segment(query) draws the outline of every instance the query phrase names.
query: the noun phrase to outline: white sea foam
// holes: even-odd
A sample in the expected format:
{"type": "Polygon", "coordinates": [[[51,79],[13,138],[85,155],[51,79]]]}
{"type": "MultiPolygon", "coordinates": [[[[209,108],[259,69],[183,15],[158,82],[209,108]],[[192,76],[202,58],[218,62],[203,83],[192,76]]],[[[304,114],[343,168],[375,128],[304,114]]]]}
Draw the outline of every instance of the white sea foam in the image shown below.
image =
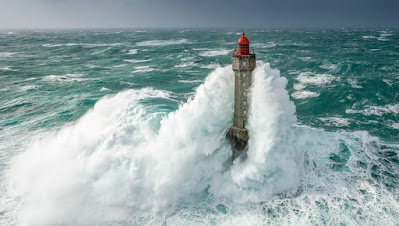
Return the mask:
{"type": "Polygon", "coordinates": [[[320,95],[319,93],[305,90],[300,90],[302,91],[297,91],[293,93],[292,94],[291,96],[295,99],[303,99],[317,97],[320,95]]]}
{"type": "Polygon", "coordinates": [[[11,67],[0,67],[0,70],[9,71],[19,71],[15,69],[14,69],[11,67]]]}
{"type": "Polygon", "coordinates": [[[95,68],[106,69],[110,69],[113,67],[100,66],[100,65],[86,64],[88,65],[84,65],[89,68],[95,68]]]}
{"type": "Polygon", "coordinates": [[[194,62],[185,62],[187,63],[183,63],[178,65],[173,66],[176,68],[182,68],[193,67],[198,66],[198,64],[194,62]]]}
{"type": "Polygon", "coordinates": [[[384,82],[390,86],[394,85],[393,84],[393,81],[391,80],[386,79],[382,79],[383,83],[384,82]]]}
{"type": "Polygon", "coordinates": [[[337,64],[333,64],[331,63],[326,61],[326,63],[325,61],[322,65],[318,66],[323,69],[329,70],[333,70],[337,68],[337,64]]]}
{"type": "Polygon", "coordinates": [[[280,76],[279,70],[271,69],[269,64],[258,63],[253,75],[254,80],[252,89],[250,94],[251,98],[248,127],[250,139],[248,143],[248,159],[244,162],[240,163],[240,159],[236,159],[231,170],[226,172],[223,176],[216,176],[210,189],[211,192],[218,196],[230,198],[237,202],[259,202],[270,199],[275,194],[297,187],[300,182],[300,166],[298,164],[301,158],[296,155],[301,152],[290,152],[290,147],[284,145],[290,135],[292,126],[296,121],[295,112],[295,105],[290,101],[288,92],[285,88],[288,80],[280,76]]]}
{"type": "Polygon", "coordinates": [[[212,50],[213,49],[207,48],[192,48],[193,50],[198,51],[212,50]]]}
{"type": "Polygon", "coordinates": [[[128,65],[126,64],[115,64],[117,65],[112,65],[112,68],[120,68],[125,67],[128,65]]]}
{"type": "Polygon", "coordinates": [[[221,65],[219,64],[212,63],[212,64],[201,66],[201,68],[210,69],[215,69],[219,67],[221,67],[221,65]]]}
{"type": "Polygon", "coordinates": [[[382,41],[389,41],[389,39],[385,37],[378,37],[377,40],[382,41]]]}
{"type": "Polygon", "coordinates": [[[66,43],[56,44],[49,43],[41,45],[48,48],[61,47],[72,47],[76,46],[91,47],[107,47],[118,46],[125,45],[122,43],[66,43]]]}
{"type": "Polygon", "coordinates": [[[137,54],[138,52],[138,50],[136,49],[130,49],[128,53],[128,54],[133,55],[137,54]]]}
{"type": "Polygon", "coordinates": [[[231,50],[223,49],[219,49],[217,50],[208,50],[200,52],[199,55],[205,57],[212,57],[216,56],[227,55],[230,51],[231,50]]]}
{"type": "Polygon", "coordinates": [[[399,130],[399,123],[393,123],[391,126],[391,128],[393,128],[399,130]]]}
{"type": "Polygon", "coordinates": [[[365,35],[367,36],[362,36],[363,39],[375,39],[376,37],[372,35],[365,35]]]}
{"type": "Polygon", "coordinates": [[[196,58],[194,57],[185,57],[180,59],[182,61],[192,61],[196,58]]]}
{"type": "Polygon", "coordinates": [[[355,89],[364,88],[360,85],[359,85],[357,80],[353,78],[349,78],[351,79],[348,79],[348,81],[350,84],[352,88],[357,88],[355,89]]]}
{"type": "Polygon", "coordinates": [[[13,56],[19,53],[15,52],[0,52],[0,58],[4,58],[13,56]]]}
{"type": "Polygon", "coordinates": [[[293,88],[296,90],[302,90],[307,87],[306,86],[306,85],[302,83],[295,83],[294,85],[293,83],[293,88]]]}
{"type": "Polygon", "coordinates": [[[321,121],[327,125],[331,126],[342,127],[349,126],[350,122],[349,123],[349,119],[345,118],[335,117],[326,117],[322,118],[319,118],[321,121]]]}
{"type": "Polygon", "coordinates": [[[325,85],[332,82],[335,78],[334,76],[327,74],[317,74],[310,72],[303,72],[299,74],[299,76],[295,79],[297,80],[301,83],[306,85],[310,84],[311,85],[319,85],[317,86],[325,85]]]}
{"type": "Polygon", "coordinates": [[[11,187],[14,193],[23,197],[25,205],[21,213],[22,222],[33,224],[50,224],[56,222],[69,222],[69,224],[91,224],[103,220],[126,217],[126,207],[150,209],[158,210],[191,194],[203,191],[208,185],[199,181],[208,180],[213,174],[222,171],[221,162],[228,158],[229,151],[224,146],[224,131],[232,112],[232,72],[231,67],[217,69],[207,80],[207,85],[199,87],[195,98],[160,122],[162,128],[157,132],[151,126],[162,114],[148,114],[139,101],[146,98],[170,98],[168,93],[151,89],[131,90],[112,97],[107,97],[98,102],[93,109],[72,126],[65,127],[57,133],[37,142],[17,160],[11,187]],[[206,162],[214,158],[218,165],[211,165],[206,162]],[[202,120],[207,118],[207,123],[203,125],[202,120]],[[42,179],[37,179],[38,172],[42,179]]]}
{"type": "Polygon", "coordinates": [[[86,74],[78,73],[74,73],[76,74],[72,74],[56,75],[51,75],[45,76],[41,79],[44,81],[49,82],[67,82],[78,81],[82,81],[86,79],[80,77],[86,76],[84,75],[86,74]]]}
{"type": "Polygon", "coordinates": [[[100,91],[105,92],[106,91],[110,91],[110,89],[108,88],[102,87],[100,90],[100,91]]]}
{"type": "Polygon", "coordinates": [[[391,33],[383,33],[379,35],[382,37],[389,37],[394,35],[391,33]]]}
{"type": "Polygon", "coordinates": [[[28,86],[23,86],[19,88],[21,91],[25,91],[34,90],[36,89],[36,86],[34,85],[26,85],[28,86]]]}
{"type": "Polygon", "coordinates": [[[363,39],[375,39],[381,41],[389,41],[389,38],[387,38],[394,35],[392,33],[384,32],[378,32],[380,33],[379,36],[370,35],[362,36],[363,39]]]}
{"type": "Polygon", "coordinates": [[[135,66],[135,71],[131,72],[133,73],[137,73],[150,72],[156,70],[156,69],[150,66],[137,66],[136,68],[135,66]]]}
{"type": "MultiPolygon", "coordinates": [[[[112,49],[112,47],[109,47],[102,49],[94,52],[90,54],[93,55],[99,55],[103,54],[108,51],[112,49]]],[[[78,60],[81,58],[76,58],[74,59],[78,60]]]]}
{"type": "MultiPolygon", "coordinates": [[[[290,100],[286,90],[287,80],[279,76],[279,72],[270,68],[268,64],[258,63],[253,75],[254,82],[250,95],[248,159],[243,162],[238,159],[229,167],[231,150],[224,137],[233,116],[233,103],[234,75],[230,66],[216,69],[206,78],[205,83],[197,88],[195,96],[180,106],[178,110],[168,114],[148,104],[152,99],[169,101],[173,101],[169,92],[151,89],[130,90],[102,98],[78,121],[32,142],[28,149],[13,160],[9,174],[9,193],[19,201],[18,222],[24,225],[101,225],[105,224],[190,225],[195,224],[220,225],[245,224],[300,225],[334,223],[338,220],[349,225],[360,224],[373,224],[393,225],[398,218],[396,194],[375,183],[367,169],[358,166],[359,161],[369,165],[374,151],[373,146],[380,142],[366,133],[330,133],[319,130],[292,126],[296,121],[294,104],[290,100]],[[338,164],[331,159],[334,155],[343,156],[338,164]],[[346,149],[350,158],[340,153],[346,149]]],[[[386,165],[373,161],[384,170],[386,165]]]]}
{"type": "Polygon", "coordinates": [[[398,115],[399,113],[399,103],[395,103],[397,104],[390,104],[383,106],[369,106],[361,110],[350,109],[346,109],[346,113],[349,114],[354,114],[358,113],[369,116],[370,115],[374,115],[381,116],[387,114],[391,114],[398,115]]]}
{"type": "Polygon", "coordinates": [[[126,59],[123,61],[127,62],[134,63],[140,63],[152,61],[152,59],[126,59]]]}
{"type": "Polygon", "coordinates": [[[276,43],[274,42],[268,42],[266,43],[255,43],[251,45],[254,48],[259,48],[261,49],[264,48],[262,49],[267,48],[272,48],[276,46],[276,43]]]}
{"type": "Polygon", "coordinates": [[[190,44],[189,40],[185,39],[179,39],[177,40],[173,39],[171,40],[158,40],[144,41],[136,43],[137,46],[164,46],[173,45],[186,44],[190,44]]]}
{"type": "Polygon", "coordinates": [[[305,62],[310,61],[312,60],[312,57],[299,57],[299,59],[303,60],[301,61],[307,61],[305,62]]]}
{"type": "Polygon", "coordinates": [[[204,81],[202,80],[177,80],[181,83],[201,83],[204,81]]]}
{"type": "Polygon", "coordinates": [[[382,50],[380,49],[369,49],[369,51],[373,52],[382,50]]]}

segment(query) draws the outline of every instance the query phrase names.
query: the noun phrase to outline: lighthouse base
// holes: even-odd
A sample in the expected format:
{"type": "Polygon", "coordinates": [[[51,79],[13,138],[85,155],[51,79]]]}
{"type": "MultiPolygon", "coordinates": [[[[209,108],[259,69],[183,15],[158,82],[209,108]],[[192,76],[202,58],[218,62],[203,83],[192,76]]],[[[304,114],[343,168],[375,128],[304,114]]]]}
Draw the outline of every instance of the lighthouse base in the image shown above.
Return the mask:
{"type": "Polygon", "coordinates": [[[233,126],[228,130],[227,137],[231,145],[233,153],[232,157],[232,161],[233,160],[242,155],[244,156],[242,157],[246,157],[246,152],[247,148],[246,148],[249,137],[247,128],[241,128],[233,126]]]}

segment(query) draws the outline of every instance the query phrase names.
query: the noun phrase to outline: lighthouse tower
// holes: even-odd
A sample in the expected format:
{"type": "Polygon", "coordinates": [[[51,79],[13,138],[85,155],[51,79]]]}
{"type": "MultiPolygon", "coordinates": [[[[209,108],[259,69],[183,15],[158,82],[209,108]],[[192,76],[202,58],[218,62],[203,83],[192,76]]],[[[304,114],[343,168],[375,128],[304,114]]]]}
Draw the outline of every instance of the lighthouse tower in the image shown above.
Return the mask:
{"type": "Polygon", "coordinates": [[[255,68],[256,64],[256,57],[254,53],[250,54],[249,43],[250,43],[247,37],[245,37],[245,33],[242,33],[242,35],[238,41],[238,49],[239,50],[235,49],[232,55],[232,67],[235,74],[235,81],[234,104],[234,123],[229,130],[227,136],[229,139],[232,146],[233,152],[233,159],[245,152],[245,148],[249,139],[248,130],[246,126],[248,119],[249,103],[248,96],[248,92],[251,86],[252,82],[252,72],[255,68]]]}

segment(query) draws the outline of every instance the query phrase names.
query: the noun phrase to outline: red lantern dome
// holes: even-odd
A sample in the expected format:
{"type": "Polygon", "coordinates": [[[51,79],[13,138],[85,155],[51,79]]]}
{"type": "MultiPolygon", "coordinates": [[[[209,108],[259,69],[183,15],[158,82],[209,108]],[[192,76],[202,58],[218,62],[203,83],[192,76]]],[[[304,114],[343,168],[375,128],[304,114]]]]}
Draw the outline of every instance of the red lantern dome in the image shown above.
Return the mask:
{"type": "Polygon", "coordinates": [[[240,45],[244,45],[245,44],[249,45],[250,42],[249,41],[247,37],[245,37],[245,33],[243,31],[242,35],[238,41],[239,46],[240,45]]]}
{"type": "Polygon", "coordinates": [[[249,55],[249,44],[250,42],[246,36],[245,38],[245,33],[243,32],[241,37],[240,38],[237,43],[238,43],[238,52],[236,49],[233,53],[233,55],[237,55],[241,56],[245,55],[249,55]]]}

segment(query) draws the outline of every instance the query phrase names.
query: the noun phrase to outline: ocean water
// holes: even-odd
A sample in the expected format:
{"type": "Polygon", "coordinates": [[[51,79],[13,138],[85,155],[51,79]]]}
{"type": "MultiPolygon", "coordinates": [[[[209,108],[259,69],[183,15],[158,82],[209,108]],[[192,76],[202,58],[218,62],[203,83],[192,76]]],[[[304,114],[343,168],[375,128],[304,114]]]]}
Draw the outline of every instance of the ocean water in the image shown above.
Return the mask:
{"type": "Polygon", "coordinates": [[[230,163],[231,150],[224,136],[232,123],[233,105],[233,73],[231,67],[231,54],[240,35],[240,30],[219,29],[211,30],[128,30],[0,31],[0,225],[397,225],[399,221],[399,118],[399,31],[391,29],[336,29],[322,30],[288,29],[246,30],[258,60],[253,76],[248,127],[250,131],[247,160],[230,163]]]}

